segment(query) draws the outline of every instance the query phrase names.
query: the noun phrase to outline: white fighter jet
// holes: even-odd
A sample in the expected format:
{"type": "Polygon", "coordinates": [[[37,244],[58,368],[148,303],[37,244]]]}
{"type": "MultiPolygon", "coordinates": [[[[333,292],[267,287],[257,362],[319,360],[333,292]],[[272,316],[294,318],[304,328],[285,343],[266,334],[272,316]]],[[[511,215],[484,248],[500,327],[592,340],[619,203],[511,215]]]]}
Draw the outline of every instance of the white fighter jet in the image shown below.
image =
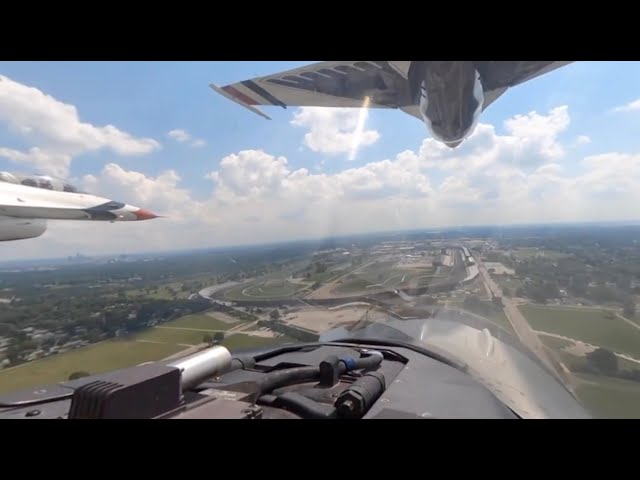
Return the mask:
{"type": "Polygon", "coordinates": [[[58,220],[123,221],[134,221],[154,219],[159,216],[144,209],[81,191],[66,181],[44,175],[23,175],[0,171],[0,241],[11,241],[38,237],[46,231],[48,219],[58,220]]]}
{"type": "Polygon", "coordinates": [[[456,147],[473,132],[482,112],[509,89],[537,78],[572,62],[568,61],[326,61],[266,76],[246,80],[224,86],[210,85],[213,90],[234,102],[265,118],[270,119],[257,105],[286,107],[293,106],[346,107],[398,109],[424,122],[433,138],[452,148],[456,147]]]}

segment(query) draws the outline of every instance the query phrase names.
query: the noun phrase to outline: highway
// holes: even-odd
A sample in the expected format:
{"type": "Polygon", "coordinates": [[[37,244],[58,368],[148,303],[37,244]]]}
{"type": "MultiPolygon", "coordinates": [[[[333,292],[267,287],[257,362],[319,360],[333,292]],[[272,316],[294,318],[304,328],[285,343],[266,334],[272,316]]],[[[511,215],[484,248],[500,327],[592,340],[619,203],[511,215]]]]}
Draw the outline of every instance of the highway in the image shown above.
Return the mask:
{"type": "Polygon", "coordinates": [[[511,299],[503,296],[501,288],[492,280],[486,268],[478,256],[474,256],[481,278],[487,289],[492,295],[501,299],[502,301],[504,312],[521,342],[528,348],[548,367],[553,371],[557,373],[562,381],[566,386],[570,378],[570,372],[567,367],[556,359],[550,357],[544,345],[540,340],[518,308],[516,303],[511,299]]]}

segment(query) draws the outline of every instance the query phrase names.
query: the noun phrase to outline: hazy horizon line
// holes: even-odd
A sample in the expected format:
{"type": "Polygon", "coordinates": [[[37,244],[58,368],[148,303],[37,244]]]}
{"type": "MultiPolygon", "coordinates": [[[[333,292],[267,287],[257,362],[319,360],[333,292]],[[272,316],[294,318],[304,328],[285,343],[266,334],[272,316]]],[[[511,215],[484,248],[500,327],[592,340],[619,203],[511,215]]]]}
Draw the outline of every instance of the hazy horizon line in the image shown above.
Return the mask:
{"type": "Polygon", "coordinates": [[[94,254],[86,255],[79,252],[74,255],[62,255],[55,257],[26,258],[0,261],[0,265],[13,264],[20,262],[30,263],[35,262],[46,262],[64,260],[79,255],[91,258],[114,257],[122,256],[135,257],[150,255],[174,254],[213,251],[221,251],[245,248],[255,248],[275,246],[284,246],[289,244],[312,243],[318,243],[355,237],[366,237],[399,234],[432,233],[474,229],[490,229],[523,228],[556,226],[629,226],[640,225],[640,220],[603,220],[601,221],[567,221],[528,223],[469,225],[435,227],[411,229],[387,230],[359,233],[342,234],[322,237],[300,238],[268,242],[243,244],[234,244],[211,247],[203,247],[185,248],[173,250],[155,250],[143,252],[127,253],[94,254]]]}

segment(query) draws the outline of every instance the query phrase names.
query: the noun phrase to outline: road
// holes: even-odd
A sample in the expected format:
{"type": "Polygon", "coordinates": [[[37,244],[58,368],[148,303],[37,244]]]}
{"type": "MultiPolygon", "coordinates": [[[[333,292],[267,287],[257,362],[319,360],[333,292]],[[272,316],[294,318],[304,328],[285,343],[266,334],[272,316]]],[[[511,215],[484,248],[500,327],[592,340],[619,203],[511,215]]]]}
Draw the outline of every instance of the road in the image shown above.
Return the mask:
{"type": "MultiPolygon", "coordinates": [[[[239,284],[239,282],[233,281],[229,281],[222,283],[218,284],[207,287],[199,291],[199,295],[204,298],[208,299],[213,300],[213,294],[219,291],[227,288],[231,288],[239,284]]],[[[251,281],[250,279],[246,282],[251,281]]]]}
{"type": "Polygon", "coordinates": [[[620,319],[624,321],[628,324],[637,329],[640,329],[640,326],[637,324],[629,320],[623,316],[616,312],[615,311],[615,315],[620,319]]]}
{"type": "Polygon", "coordinates": [[[546,365],[554,372],[558,372],[563,383],[567,384],[568,379],[566,374],[570,372],[567,367],[556,359],[550,357],[544,345],[530,326],[518,308],[516,302],[507,297],[503,297],[501,288],[491,279],[485,266],[477,256],[474,256],[482,280],[487,288],[493,296],[501,298],[503,306],[504,312],[521,342],[528,348],[546,365]]]}

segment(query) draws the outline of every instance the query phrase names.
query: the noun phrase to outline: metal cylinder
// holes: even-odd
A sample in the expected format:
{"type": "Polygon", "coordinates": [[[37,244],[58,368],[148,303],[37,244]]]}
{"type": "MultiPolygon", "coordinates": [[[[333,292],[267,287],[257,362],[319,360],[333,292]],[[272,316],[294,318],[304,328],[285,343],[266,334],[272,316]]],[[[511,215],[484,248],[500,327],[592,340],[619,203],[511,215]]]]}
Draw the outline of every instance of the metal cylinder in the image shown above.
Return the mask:
{"type": "Polygon", "coordinates": [[[183,390],[190,389],[211,377],[226,372],[231,366],[232,355],[227,348],[220,346],[215,346],[167,364],[181,370],[181,385],[183,390]]]}

